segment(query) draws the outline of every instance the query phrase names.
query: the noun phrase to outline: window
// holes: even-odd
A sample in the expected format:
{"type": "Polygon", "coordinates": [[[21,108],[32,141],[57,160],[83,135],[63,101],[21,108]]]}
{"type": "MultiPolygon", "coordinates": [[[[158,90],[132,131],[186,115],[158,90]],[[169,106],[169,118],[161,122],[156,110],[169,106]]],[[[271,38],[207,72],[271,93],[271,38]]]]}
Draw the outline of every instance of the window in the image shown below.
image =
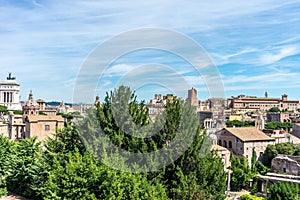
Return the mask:
{"type": "Polygon", "coordinates": [[[227,143],[224,139],[224,147],[227,148],[227,143]]]}
{"type": "Polygon", "coordinates": [[[222,141],[220,139],[218,142],[221,147],[222,145],[222,141]]]}
{"type": "Polygon", "coordinates": [[[45,131],[49,131],[50,129],[50,125],[45,125],[45,131]]]}
{"type": "Polygon", "coordinates": [[[230,149],[231,147],[232,149],[232,141],[229,141],[229,145],[228,143],[230,149]]]}

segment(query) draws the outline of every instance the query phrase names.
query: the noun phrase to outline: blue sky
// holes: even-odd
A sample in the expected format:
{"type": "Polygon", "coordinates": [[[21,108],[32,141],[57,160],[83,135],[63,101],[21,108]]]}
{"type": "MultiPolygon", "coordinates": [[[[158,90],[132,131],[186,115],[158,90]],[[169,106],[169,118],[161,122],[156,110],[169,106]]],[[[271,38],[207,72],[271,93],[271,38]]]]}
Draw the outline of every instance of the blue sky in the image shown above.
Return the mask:
{"type": "MultiPolygon", "coordinates": [[[[263,96],[266,90],[271,97],[280,97],[282,93],[287,93],[290,99],[300,99],[300,0],[277,1],[265,0],[242,1],[238,0],[219,1],[215,0],[207,1],[178,1],[174,0],[160,1],[93,1],[79,0],[75,1],[53,0],[0,0],[0,76],[3,81],[10,71],[21,84],[21,96],[22,100],[26,99],[29,91],[33,89],[34,97],[49,100],[62,100],[72,102],[73,90],[76,78],[84,62],[97,46],[121,33],[135,29],[144,28],[162,28],[176,31],[186,35],[196,41],[208,54],[219,70],[224,85],[226,97],[241,94],[263,96]]],[[[188,87],[194,87],[198,89],[198,98],[203,100],[211,96],[201,76],[193,70],[190,64],[175,56],[161,51],[142,50],[121,57],[111,64],[95,90],[95,94],[100,95],[102,100],[105,93],[115,87],[125,75],[134,72],[139,66],[153,63],[167,66],[178,73],[187,81],[188,85],[173,85],[180,91],[179,96],[186,97],[188,87]]],[[[149,84],[140,86],[136,93],[141,97],[148,100],[156,93],[174,92],[174,88],[167,88],[162,84],[149,84]]],[[[167,71],[151,70],[147,73],[148,79],[143,76],[136,75],[132,82],[150,79],[159,76],[166,76],[167,71]]],[[[176,83],[179,78],[170,76],[168,81],[176,83]]]]}

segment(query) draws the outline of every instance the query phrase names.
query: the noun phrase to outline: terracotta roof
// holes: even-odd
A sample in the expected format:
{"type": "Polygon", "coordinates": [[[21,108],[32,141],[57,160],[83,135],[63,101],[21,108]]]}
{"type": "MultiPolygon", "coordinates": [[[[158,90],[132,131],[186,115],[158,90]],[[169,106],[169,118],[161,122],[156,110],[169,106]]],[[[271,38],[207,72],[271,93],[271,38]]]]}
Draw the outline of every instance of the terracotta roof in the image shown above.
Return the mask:
{"type": "Polygon", "coordinates": [[[241,140],[245,142],[250,141],[271,141],[276,139],[270,137],[266,135],[261,131],[255,128],[251,128],[247,127],[245,128],[225,128],[225,130],[226,130],[241,140]]]}
{"type": "Polygon", "coordinates": [[[64,122],[64,121],[63,117],[59,115],[55,116],[45,115],[31,115],[27,116],[28,121],[30,122],[45,121],[57,121],[64,122]]]}
{"type": "Polygon", "coordinates": [[[237,98],[239,99],[235,99],[233,100],[248,101],[265,101],[263,102],[268,101],[280,101],[280,98],[237,98]]]}

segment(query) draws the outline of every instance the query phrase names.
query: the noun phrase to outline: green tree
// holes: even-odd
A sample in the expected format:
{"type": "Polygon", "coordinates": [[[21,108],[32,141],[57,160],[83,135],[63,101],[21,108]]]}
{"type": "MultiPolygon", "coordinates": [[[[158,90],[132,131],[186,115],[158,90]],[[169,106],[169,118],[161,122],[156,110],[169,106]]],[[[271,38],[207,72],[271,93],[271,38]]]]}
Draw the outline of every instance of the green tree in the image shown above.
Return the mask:
{"type": "Polygon", "coordinates": [[[15,144],[6,137],[0,135],[0,197],[6,194],[7,192],[7,188],[6,184],[7,178],[12,171],[11,167],[11,163],[14,157],[15,151],[15,144]]]}
{"type": "Polygon", "coordinates": [[[44,184],[40,186],[39,190],[42,195],[44,199],[97,199],[95,192],[99,186],[98,183],[102,183],[97,180],[101,178],[101,168],[98,167],[96,162],[90,155],[86,154],[82,156],[75,147],[74,152],[69,152],[64,155],[66,159],[62,160],[58,154],[53,158],[53,164],[49,173],[47,180],[44,184]]]}
{"type": "Polygon", "coordinates": [[[4,113],[2,114],[7,115],[9,114],[9,112],[6,106],[4,106],[0,105],[0,113],[4,113]]]}
{"type": "Polygon", "coordinates": [[[207,134],[202,132],[195,113],[191,107],[180,100],[169,101],[165,112],[157,118],[156,123],[151,122],[144,101],[138,102],[133,92],[128,87],[122,86],[108,94],[103,104],[99,105],[96,110],[88,110],[87,117],[74,126],[68,126],[55,134],[47,140],[44,147],[35,138],[25,139],[19,142],[13,142],[0,136],[0,173],[1,177],[0,188],[0,193],[5,194],[7,188],[13,192],[32,199],[225,199],[226,175],[223,169],[222,159],[210,153],[211,141],[207,134]],[[130,152],[134,152],[138,155],[148,152],[154,152],[158,149],[165,148],[166,152],[175,153],[182,156],[175,160],[167,153],[163,159],[155,155],[132,163],[130,154],[121,155],[120,153],[106,147],[100,136],[104,134],[117,146],[130,152]],[[145,173],[129,173],[112,169],[105,164],[118,162],[123,169],[135,169],[138,165],[141,170],[148,167],[162,165],[168,160],[172,161],[170,165],[163,167],[156,171],[145,173]],[[186,151],[179,151],[182,146],[191,135],[191,144],[186,151]],[[179,136],[176,143],[171,143],[176,148],[169,148],[168,142],[174,140],[175,136],[179,136]],[[99,160],[89,150],[95,150],[100,155],[99,160]],[[146,135],[153,132],[157,133],[148,137],[135,137],[146,135]],[[136,135],[126,134],[128,130],[136,135]],[[88,146],[86,142],[91,142],[92,148],[88,146]]]}
{"type": "Polygon", "coordinates": [[[232,176],[231,177],[231,189],[234,191],[238,191],[242,189],[246,188],[249,186],[249,182],[252,176],[251,170],[248,163],[247,158],[242,156],[241,158],[237,157],[236,155],[232,154],[230,159],[231,163],[232,176]]]}
{"type": "MultiPolygon", "coordinates": [[[[104,103],[97,106],[97,115],[101,129],[110,139],[115,145],[132,152],[140,153],[147,152],[166,147],[167,142],[172,140],[176,135],[181,134],[180,141],[177,142],[178,146],[182,145],[189,134],[195,133],[195,137],[189,149],[173,163],[156,172],[148,173],[148,182],[157,181],[163,184],[169,198],[180,199],[204,198],[211,199],[225,199],[224,195],[226,187],[226,174],[224,173],[223,166],[221,159],[209,154],[210,148],[209,144],[203,153],[203,144],[207,136],[202,133],[195,113],[191,107],[180,100],[168,101],[165,112],[155,120],[155,124],[151,124],[147,109],[143,101],[137,103],[136,96],[127,87],[123,86],[116,89],[105,97],[104,103]],[[148,138],[138,138],[125,133],[124,130],[129,130],[134,133],[137,131],[132,123],[142,126],[149,125],[149,130],[157,130],[156,134],[148,138]],[[159,127],[162,125],[162,129],[156,129],[155,125],[159,127]],[[207,155],[201,158],[201,154],[207,155]]],[[[150,158],[146,163],[155,166],[171,158],[166,156],[163,161],[156,158],[150,158]]],[[[97,127],[89,127],[96,132],[97,127]]],[[[111,155],[108,148],[105,152],[111,155]]],[[[83,123],[86,128],[89,123],[83,123]]],[[[143,163],[138,163],[140,167],[143,163]]],[[[141,132],[138,134],[146,134],[141,132]]],[[[175,149],[169,151],[177,151],[175,149]]],[[[146,133],[148,129],[145,129],[146,133]]]]}
{"type": "Polygon", "coordinates": [[[47,172],[43,170],[42,165],[40,158],[41,149],[40,147],[40,143],[36,141],[36,138],[29,138],[31,139],[26,139],[19,141],[21,142],[16,143],[15,152],[13,155],[10,165],[10,173],[6,180],[7,180],[7,189],[22,196],[39,199],[37,192],[34,188],[40,184],[40,180],[47,172]]]}
{"type": "Polygon", "coordinates": [[[262,162],[265,166],[270,168],[271,167],[271,163],[272,159],[276,157],[278,153],[278,152],[275,145],[268,145],[263,155],[262,162]]]}
{"type": "Polygon", "coordinates": [[[294,155],[299,155],[300,149],[300,147],[291,143],[277,143],[279,144],[272,145],[268,145],[263,155],[262,163],[267,167],[271,168],[271,163],[272,159],[276,157],[278,155],[276,154],[294,155]]]}
{"type": "Polygon", "coordinates": [[[293,183],[289,183],[277,182],[269,187],[269,189],[270,197],[267,199],[274,200],[298,200],[299,198],[299,190],[298,185],[293,183]]]}
{"type": "Polygon", "coordinates": [[[21,110],[15,110],[14,109],[13,114],[18,115],[22,115],[23,113],[23,111],[21,110]]]}
{"type": "Polygon", "coordinates": [[[280,109],[277,107],[273,107],[271,108],[266,112],[280,112],[280,109]]]}
{"type": "Polygon", "coordinates": [[[257,161],[256,164],[256,168],[258,173],[264,175],[270,171],[270,168],[269,168],[264,165],[263,165],[261,161],[257,161]]]}
{"type": "Polygon", "coordinates": [[[248,127],[255,126],[255,121],[246,121],[242,122],[244,121],[234,120],[227,120],[226,123],[227,126],[243,127],[248,127]]]}
{"type": "Polygon", "coordinates": [[[266,123],[265,128],[268,129],[281,129],[281,128],[286,130],[288,131],[292,128],[293,124],[290,122],[268,122],[270,123],[266,123]]]}
{"type": "Polygon", "coordinates": [[[256,172],[257,171],[256,167],[257,159],[257,155],[254,147],[252,150],[251,165],[251,170],[252,172],[256,172]]]}

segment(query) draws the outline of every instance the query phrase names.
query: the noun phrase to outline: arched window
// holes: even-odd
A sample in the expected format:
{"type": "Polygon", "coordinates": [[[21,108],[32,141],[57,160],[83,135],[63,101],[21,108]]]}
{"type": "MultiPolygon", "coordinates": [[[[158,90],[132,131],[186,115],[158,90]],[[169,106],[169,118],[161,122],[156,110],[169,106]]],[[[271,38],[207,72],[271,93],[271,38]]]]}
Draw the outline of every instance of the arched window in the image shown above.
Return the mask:
{"type": "Polygon", "coordinates": [[[218,145],[222,146],[222,141],[220,139],[218,142],[218,145]]]}
{"type": "Polygon", "coordinates": [[[223,141],[224,144],[224,147],[227,148],[227,143],[224,139],[224,143],[223,141]]]}
{"type": "Polygon", "coordinates": [[[232,141],[229,141],[229,145],[228,143],[230,150],[232,147],[232,141]]]}

